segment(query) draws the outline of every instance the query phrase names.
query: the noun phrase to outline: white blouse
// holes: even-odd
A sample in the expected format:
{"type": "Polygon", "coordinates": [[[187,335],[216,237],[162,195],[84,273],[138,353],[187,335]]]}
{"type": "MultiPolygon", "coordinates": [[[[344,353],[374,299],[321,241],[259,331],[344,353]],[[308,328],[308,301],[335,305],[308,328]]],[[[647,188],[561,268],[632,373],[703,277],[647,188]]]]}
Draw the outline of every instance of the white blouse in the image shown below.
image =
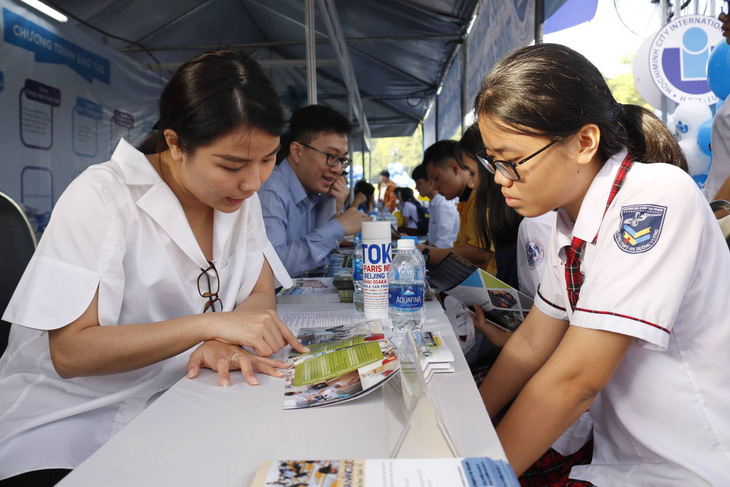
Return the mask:
{"type": "MultiPolygon", "coordinates": [[[[188,223],[180,203],[143,154],[122,139],[109,162],[91,166],[74,180],[58,201],[48,227],[2,318],[12,324],[8,349],[0,361],[0,479],[31,470],[46,468],[74,468],[143,410],[153,397],[184,377],[190,350],[177,356],[137,370],[97,377],[59,378],[51,362],[47,330],[58,329],[76,320],[88,307],[99,288],[99,324],[106,326],[153,322],[201,313],[207,300],[199,295],[197,281],[201,271],[209,266],[188,223]]],[[[258,195],[253,195],[235,213],[214,212],[213,262],[221,279],[219,295],[225,311],[232,311],[249,295],[260,274],[265,256],[280,283],[290,287],[291,280],[266,236],[258,195]]]]}

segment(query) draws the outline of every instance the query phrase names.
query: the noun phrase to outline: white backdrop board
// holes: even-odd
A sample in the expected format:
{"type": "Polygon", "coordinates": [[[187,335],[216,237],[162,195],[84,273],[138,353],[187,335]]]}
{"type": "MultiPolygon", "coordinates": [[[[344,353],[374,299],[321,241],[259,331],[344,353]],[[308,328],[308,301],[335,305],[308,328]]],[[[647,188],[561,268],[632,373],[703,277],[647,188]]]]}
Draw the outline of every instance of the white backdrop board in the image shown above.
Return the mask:
{"type": "Polygon", "coordinates": [[[165,81],[158,75],[142,68],[125,56],[91,40],[76,29],[35,14],[8,0],[0,0],[2,39],[0,43],[0,150],[0,190],[39,213],[33,227],[43,227],[57,199],[70,182],[89,165],[107,161],[121,136],[136,145],[148,135],[157,118],[157,100],[165,81]]]}

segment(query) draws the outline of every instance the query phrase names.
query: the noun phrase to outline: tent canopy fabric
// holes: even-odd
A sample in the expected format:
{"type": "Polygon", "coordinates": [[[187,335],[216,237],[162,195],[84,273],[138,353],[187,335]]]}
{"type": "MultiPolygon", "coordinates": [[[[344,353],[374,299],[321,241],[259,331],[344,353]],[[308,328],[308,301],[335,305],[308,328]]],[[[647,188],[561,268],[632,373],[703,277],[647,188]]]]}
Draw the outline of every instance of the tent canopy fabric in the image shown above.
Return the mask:
{"type": "MultiPolygon", "coordinates": [[[[152,0],[143,2],[132,0],[54,0],[45,2],[68,15],[70,24],[155,71],[165,80],[184,61],[197,54],[221,47],[233,47],[244,51],[261,62],[280,93],[287,112],[307,104],[307,90],[305,28],[305,0],[152,0]]],[[[524,12],[526,4],[533,5],[536,0],[483,0],[480,5],[479,0],[334,0],[372,138],[411,135],[425,117],[439,89],[447,79],[446,73],[455,63],[455,54],[464,42],[473,17],[508,4],[518,12],[524,12]]],[[[321,14],[315,7],[315,26],[318,102],[348,114],[348,92],[321,14]]],[[[557,10],[566,0],[545,0],[545,19],[557,10]]],[[[448,78],[459,75],[452,72],[448,78]]]]}

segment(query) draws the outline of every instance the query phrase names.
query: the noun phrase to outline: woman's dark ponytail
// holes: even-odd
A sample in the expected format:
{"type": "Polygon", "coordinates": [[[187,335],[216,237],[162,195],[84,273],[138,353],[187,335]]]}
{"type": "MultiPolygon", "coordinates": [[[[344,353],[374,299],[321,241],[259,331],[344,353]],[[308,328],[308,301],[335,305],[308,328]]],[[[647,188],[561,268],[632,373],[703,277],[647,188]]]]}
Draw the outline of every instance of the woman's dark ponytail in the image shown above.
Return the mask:
{"type": "Polygon", "coordinates": [[[646,163],[663,162],[677,166],[687,172],[688,168],[685,156],[677,141],[663,122],[647,109],[638,105],[624,104],[619,121],[626,134],[626,146],[630,154],[638,161],[646,163]]]}

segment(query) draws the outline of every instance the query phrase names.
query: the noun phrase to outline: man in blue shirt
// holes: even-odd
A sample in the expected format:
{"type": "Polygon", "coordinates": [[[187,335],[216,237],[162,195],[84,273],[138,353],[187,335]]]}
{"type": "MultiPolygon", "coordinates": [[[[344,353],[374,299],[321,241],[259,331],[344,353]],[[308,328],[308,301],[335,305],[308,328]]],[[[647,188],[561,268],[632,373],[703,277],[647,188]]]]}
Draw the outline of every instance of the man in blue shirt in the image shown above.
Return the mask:
{"type": "Polygon", "coordinates": [[[259,193],[267,235],[290,275],[296,277],[309,270],[325,265],[345,235],[357,233],[361,230],[362,221],[370,218],[353,207],[341,212],[350,193],[342,173],[352,161],[348,158],[348,135],[352,127],[349,121],[337,111],[320,105],[310,105],[294,112],[290,121],[288,155],[274,170],[271,176],[262,186],[259,193]]]}

